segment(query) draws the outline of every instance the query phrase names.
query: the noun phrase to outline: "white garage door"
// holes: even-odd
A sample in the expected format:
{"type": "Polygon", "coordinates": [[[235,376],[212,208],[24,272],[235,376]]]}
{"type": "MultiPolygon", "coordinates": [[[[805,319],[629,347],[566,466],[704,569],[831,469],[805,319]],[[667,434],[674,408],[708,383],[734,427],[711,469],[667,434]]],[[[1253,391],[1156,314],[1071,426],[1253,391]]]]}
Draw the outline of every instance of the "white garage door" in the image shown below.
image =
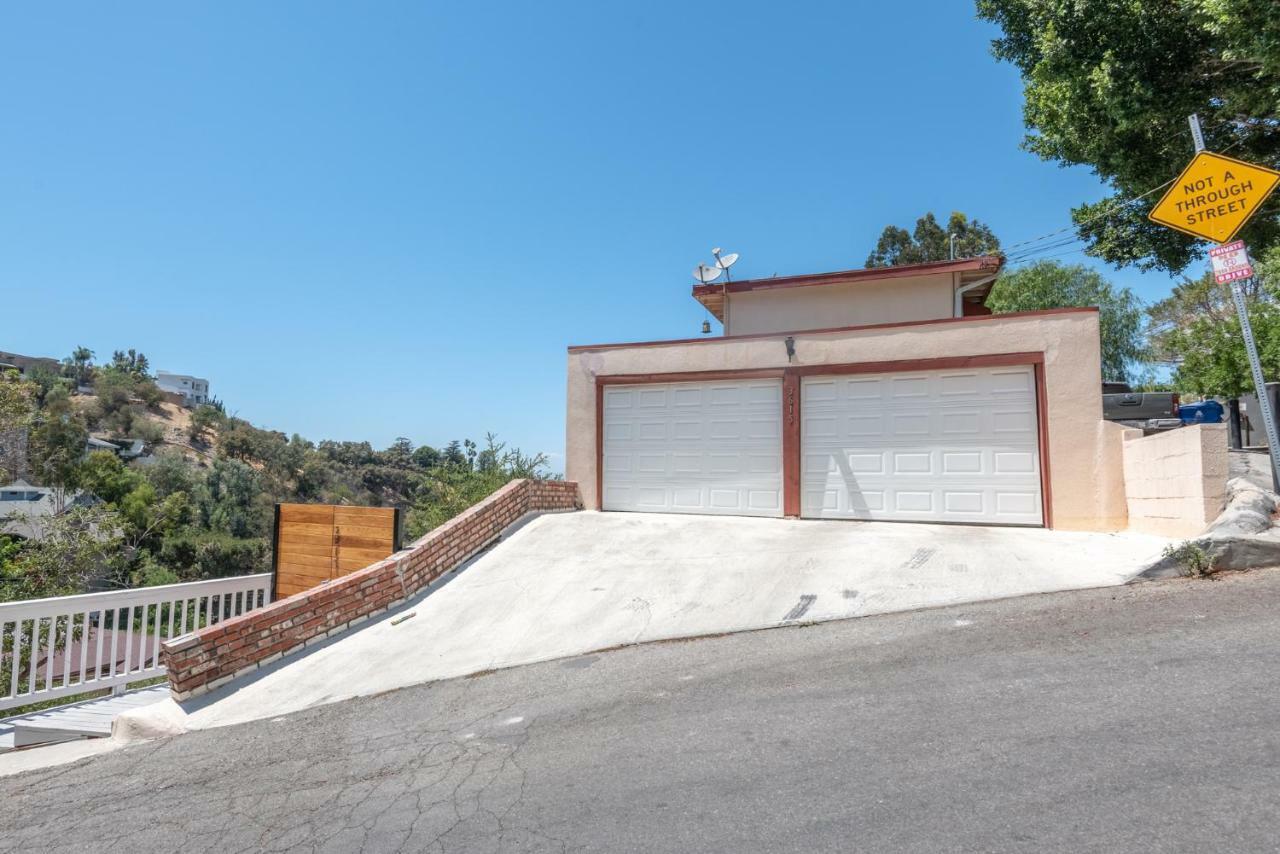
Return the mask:
{"type": "Polygon", "coordinates": [[[604,386],[603,415],[603,510],[617,510],[770,516],[782,515],[781,380],[730,381],[639,385],[604,386]]]}
{"type": "Polygon", "coordinates": [[[868,375],[807,376],[802,383],[802,515],[809,517],[1039,525],[1043,523],[1034,372],[1030,366],[868,375]]]}

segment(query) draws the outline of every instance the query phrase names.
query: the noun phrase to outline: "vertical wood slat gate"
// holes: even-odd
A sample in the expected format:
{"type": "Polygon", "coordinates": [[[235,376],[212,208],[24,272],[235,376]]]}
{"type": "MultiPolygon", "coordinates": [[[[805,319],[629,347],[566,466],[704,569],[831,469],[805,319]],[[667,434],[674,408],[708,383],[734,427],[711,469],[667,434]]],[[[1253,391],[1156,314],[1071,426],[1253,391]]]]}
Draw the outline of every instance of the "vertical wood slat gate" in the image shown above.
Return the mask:
{"type": "Polygon", "coordinates": [[[274,596],[279,599],[310,589],[322,583],[351,573],[389,556],[400,549],[401,511],[397,508],[361,507],[328,505],[280,504],[276,506],[276,522],[273,554],[274,596]]]}

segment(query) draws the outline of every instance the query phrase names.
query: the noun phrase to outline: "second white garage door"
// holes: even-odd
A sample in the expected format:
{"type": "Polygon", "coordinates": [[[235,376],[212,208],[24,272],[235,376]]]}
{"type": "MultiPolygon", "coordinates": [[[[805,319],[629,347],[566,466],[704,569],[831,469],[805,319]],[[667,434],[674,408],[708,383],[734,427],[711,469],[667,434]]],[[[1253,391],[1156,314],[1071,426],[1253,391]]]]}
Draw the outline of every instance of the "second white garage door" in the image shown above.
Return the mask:
{"type": "Polygon", "coordinates": [[[603,390],[603,510],[775,516],[782,516],[781,381],[768,379],[638,385],[608,385],[603,390]]]}
{"type": "Polygon", "coordinates": [[[810,517],[1040,525],[1043,521],[1034,370],[1029,366],[868,375],[807,376],[802,383],[802,515],[810,517]]]}

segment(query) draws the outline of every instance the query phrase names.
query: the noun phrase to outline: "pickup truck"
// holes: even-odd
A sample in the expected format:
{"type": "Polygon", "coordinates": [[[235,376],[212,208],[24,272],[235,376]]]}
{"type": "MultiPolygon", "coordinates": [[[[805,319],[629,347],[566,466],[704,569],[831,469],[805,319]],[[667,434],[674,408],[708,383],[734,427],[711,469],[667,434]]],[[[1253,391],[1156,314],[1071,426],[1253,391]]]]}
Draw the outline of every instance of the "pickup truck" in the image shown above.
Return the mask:
{"type": "Polygon", "coordinates": [[[1120,383],[1103,383],[1103,410],[1105,419],[1144,429],[1149,432],[1172,429],[1183,425],[1179,414],[1180,398],[1176,392],[1133,392],[1127,385],[1120,383]]]}

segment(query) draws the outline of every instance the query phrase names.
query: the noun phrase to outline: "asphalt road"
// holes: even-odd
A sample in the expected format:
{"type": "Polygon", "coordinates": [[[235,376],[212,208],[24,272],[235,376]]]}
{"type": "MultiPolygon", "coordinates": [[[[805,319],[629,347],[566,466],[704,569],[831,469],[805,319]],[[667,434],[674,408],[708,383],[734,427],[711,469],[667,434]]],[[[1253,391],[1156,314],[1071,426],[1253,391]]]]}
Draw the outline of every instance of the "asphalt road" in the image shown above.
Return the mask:
{"type": "Polygon", "coordinates": [[[1072,593],[634,648],[430,685],[130,748],[71,765],[0,780],[0,851],[671,851],[1063,851],[1280,851],[1280,571],[1210,581],[1181,581],[1072,593]]]}

